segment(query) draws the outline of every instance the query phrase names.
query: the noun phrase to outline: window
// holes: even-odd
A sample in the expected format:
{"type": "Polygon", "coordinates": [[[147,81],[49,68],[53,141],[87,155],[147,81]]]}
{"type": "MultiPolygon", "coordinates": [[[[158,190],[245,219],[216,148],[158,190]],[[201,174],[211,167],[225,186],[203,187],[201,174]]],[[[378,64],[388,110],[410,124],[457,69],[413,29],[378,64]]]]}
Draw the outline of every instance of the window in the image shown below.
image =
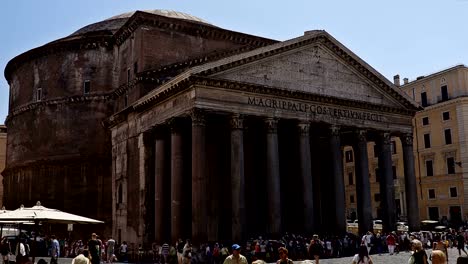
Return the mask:
{"type": "Polygon", "coordinates": [[[450,193],[450,197],[451,197],[453,198],[458,196],[457,189],[456,187],[450,187],[449,191],[450,193]]]}
{"type": "Polygon", "coordinates": [[[455,174],[455,162],[454,157],[448,157],[446,161],[447,163],[447,173],[450,174],[455,174]]]}
{"type": "Polygon", "coordinates": [[[396,143],[395,141],[391,141],[391,153],[393,154],[397,154],[396,143]]]}
{"type": "Polygon", "coordinates": [[[430,148],[431,146],[430,138],[430,134],[424,134],[424,144],[425,148],[430,148]]]}
{"type": "Polygon", "coordinates": [[[447,85],[443,85],[442,87],[441,85],[441,89],[442,101],[447,101],[449,99],[447,85]]]}
{"type": "Polygon", "coordinates": [[[452,144],[451,131],[451,129],[446,129],[444,130],[445,138],[445,144],[452,144]]]}
{"type": "Polygon", "coordinates": [[[131,72],[129,67],[127,70],[127,84],[131,83],[130,82],[131,72]]]}
{"type": "Polygon", "coordinates": [[[440,217],[439,215],[439,211],[438,207],[428,207],[429,218],[430,220],[434,220],[439,221],[440,217]]]}
{"type": "Polygon", "coordinates": [[[435,189],[428,189],[428,198],[430,199],[434,199],[436,198],[435,189]]]}
{"type": "Polygon", "coordinates": [[[138,62],[134,62],[133,69],[133,70],[135,77],[138,71],[138,62]]]}
{"type": "Polygon", "coordinates": [[[397,179],[396,166],[392,166],[392,171],[393,179],[397,179]]]}
{"type": "Polygon", "coordinates": [[[36,101],[41,101],[42,99],[42,88],[37,88],[36,91],[36,101]]]}
{"type": "Polygon", "coordinates": [[[354,184],[353,173],[351,172],[349,173],[348,174],[348,179],[349,185],[353,185],[354,184]]]}
{"type": "Polygon", "coordinates": [[[425,161],[426,165],[426,176],[433,176],[433,161],[431,160],[427,160],[425,161]]]}
{"type": "Polygon", "coordinates": [[[375,193],[374,196],[374,201],[376,202],[380,202],[381,200],[380,193],[375,193]]]}
{"type": "Polygon", "coordinates": [[[354,195],[350,195],[350,203],[354,203],[355,202],[354,195]]]}
{"type": "Polygon", "coordinates": [[[118,189],[118,196],[117,201],[118,199],[118,204],[121,204],[123,201],[123,195],[122,186],[123,185],[119,184],[118,189]]]}
{"type": "Polygon", "coordinates": [[[424,126],[429,125],[429,117],[423,117],[422,120],[422,125],[424,126]]]}
{"type": "Polygon", "coordinates": [[[83,88],[84,94],[89,94],[90,92],[91,87],[90,82],[89,80],[85,80],[84,83],[83,88]]]}
{"type": "Polygon", "coordinates": [[[426,92],[422,92],[421,95],[421,105],[424,107],[428,106],[427,98],[427,94],[426,92]]]}
{"type": "Polygon", "coordinates": [[[351,150],[349,150],[345,152],[345,158],[346,162],[353,162],[353,154],[351,150]]]}
{"type": "Polygon", "coordinates": [[[380,172],[379,168],[376,168],[375,170],[376,182],[380,182],[380,172]]]}
{"type": "Polygon", "coordinates": [[[128,93],[126,93],[124,97],[124,107],[127,107],[128,105],[128,93]]]}
{"type": "Polygon", "coordinates": [[[449,120],[450,118],[450,112],[446,111],[448,112],[443,112],[443,120],[449,120]]]}

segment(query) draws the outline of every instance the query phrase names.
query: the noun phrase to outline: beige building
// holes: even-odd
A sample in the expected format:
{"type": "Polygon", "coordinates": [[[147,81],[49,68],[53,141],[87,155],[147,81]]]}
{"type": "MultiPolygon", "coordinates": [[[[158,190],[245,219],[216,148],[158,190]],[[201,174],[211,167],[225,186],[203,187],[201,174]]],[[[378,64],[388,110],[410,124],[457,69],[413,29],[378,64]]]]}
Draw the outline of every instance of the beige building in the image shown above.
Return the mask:
{"type": "MultiPolygon", "coordinates": [[[[400,220],[407,220],[406,209],[406,201],[404,175],[403,150],[400,138],[396,137],[391,137],[392,161],[392,170],[394,181],[395,192],[394,193],[396,209],[396,217],[400,220]]],[[[346,146],[343,150],[344,177],[346,194],[346,214],[348,219],[356,220],[357,214],[357,203],[354,155],[353,150],[351,146],[346,146]]],[[[368,158],[369,162],[368,166],[372,209],[372,217],[376,219],[382,219],[382,213],[380,203],[381,199],[380,194],[380,175],[378,169],[378,153],[375,142],[369,142],[367,145],[368,158]]]]}
{"type": "MultiPolygon", "coordinates": [[[[421,219],[427,219],[440,220],[446,218],[450,221],[456,223],[467,219],[468,213],[468,100],[468,68],[464,65],[457,66],[426,76],[420,76],[414,81],[410,82],[405,78],[401,89],[417,102],[423,106],[424,110],[418,112],[413,120],[414,130],[415,167],[418,186],[418,192],[420,215],[421,219]]],[[[395,76],[395,84],[399,86],[399,76],[395,76]]]]}
{"type": "MultiPolygon", "coordinates": [[[[394,79],[395,85],[399,87],[413,99],[425,108],[418,112],[413,120],[414,130],[415,173],[417,178],[419,209],[420,219],[442,220],[446,219],[455,223],[468,219],[468,145],[468,68],[463,64],[426,76],[421,76],[409,83],[406,77],[401,86],[398,74],[394,79]]],[[[395,199],[397,210],[397,217],[402,220],[406,219],[404,174],[402,146],[400,139],[395,137],[392,141],[392,163],[395,188],[395,199]]],[[[347,212],[347,217],[353,220],[356,216],[357,205],[355,181],[355,166],[352,148],[348,146],[344,148],[343,157],[347,212]]],[[[373,218],[381,218],[378,161],[375,149],[375,143],[369,141],[368,145],[369,169],[369,179],[371,186],[372,214],[373,218]]]]}
{"type": "MultiPolygon", "coordinates": [[[[0,125],[0,173],[4,170],[5,166],[6,158],[6,149],[7,131],[6,126],[2,125],[0,125]]],[[[3,205],[3,176],[0,175],[0,209],[3,205]]]]}

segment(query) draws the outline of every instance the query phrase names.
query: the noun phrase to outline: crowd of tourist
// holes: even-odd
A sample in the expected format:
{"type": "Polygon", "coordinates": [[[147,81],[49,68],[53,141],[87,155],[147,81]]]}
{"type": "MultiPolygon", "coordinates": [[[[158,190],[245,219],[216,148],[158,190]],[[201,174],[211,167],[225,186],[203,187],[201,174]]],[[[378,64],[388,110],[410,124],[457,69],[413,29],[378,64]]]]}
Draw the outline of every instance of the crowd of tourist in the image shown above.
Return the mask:
{"type": "MultiPolygon", "coordinates": [[[[371,254],[397,254],[401,251],[413,251],[412,257],[417,264],[423,258],[444,258],[448,260],[447,248],[456,247],[460,255],[468,255],[465,249],[465,243],[468,239],[468,232],[450,230],[446,232],[438,233],[425,231],[409,233],[405,232],[373,233],[369,231],[361,237],[349,233],[341,237],[324,234],[321,238],[317,235],[310,237],[301,235],[286,233],[281,238],[273,240],[263,236],[248,239],[242,243],[236,244],[216,242],[194,245],[188,240],[179,239],[173,246],[165,242],[161,245],[154,243],[146,246],[116,241],[111,237],[101,240],[94,232],[89,240],[82,240],[70,241],[66,239],[58,239],[53,236],[36,239],[36,257],[47,256],[51,257],[51,264],[57,263],[58,257],[64,257],[90,260],[90,264],[111,263],[116,261],[123,262],[174,264],[205,263],[212,264],[229,264],[232,258],[238,258],[243,257],[247,263],[280,262],[287,264],[292,260],[315,259],[315,263],[324,258],[353,257],[353,261],[357,263],[372,261],[371,254]],[[433,255],[428,256],[424,250],[429,248],[435,250],[433,255]]],[[[0,249],[5,264],[12,260],[9,255],[16,255],[16,263],[27,263],[30,252],[31,242],[21,239],[12,250],[11,241],[3,238],[0,249]]],[[[77,264],[89,264],[87,263],[73,263],[77,264]]]]}

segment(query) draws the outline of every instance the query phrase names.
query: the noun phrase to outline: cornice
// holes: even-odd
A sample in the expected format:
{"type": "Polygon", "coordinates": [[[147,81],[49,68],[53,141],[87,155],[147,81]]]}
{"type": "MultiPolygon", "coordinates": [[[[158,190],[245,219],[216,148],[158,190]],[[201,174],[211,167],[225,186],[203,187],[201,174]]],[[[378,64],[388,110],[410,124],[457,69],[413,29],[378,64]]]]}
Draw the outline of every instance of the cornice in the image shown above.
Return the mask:
{"type": "Polygon", "coordinates": [[[406,84],[401,85],[400,88],[402,89],[410,87],[420,83],[426,82],[431,80],[436,77],[441,75],[446,74],[454,70],[464,69],[468,69],[464,64],[460,64],[434,73],[432,73],[426,76],[423,76],[423,78],[412,81],[406,84]]]}
{"type": "MultiPolygon", "coordinates": [[[[159,102],[163,101],[172,96],[195,85],[214,87],[245,92],[268,95],[269,96],[280,96],[286,98],[305,100],[313,102],[338,105],[362,109],[378,111],[388,113],[405,115],[410,116],[414,116],[416,111],[373,104],[365,102],[320,95],[297,91],[254,84],[237,82],[228,80],[218,79],[201,76],[190,76],[190,77],[179,82],[158,93],[144,101],[138,102],[132,106],[132,111],[136,111],[140,112],[145,110],[159,102]]],[[[122,116],[114,115],[113,120],[117,120],[117,123],[112,124],[114,125],[125,119],[122,116]]],[[[121,113],[125,115],[129,112],[121,113]]]]}
{"type": "Polygon", "coordinates": [[[38,102],[30,103],[16,108],[10,111],[4,123],[8,126],[8,122],[13,118],[25,112],[36,109],[43,106],[54,105],[66,104],[86,102],[97,101],[106,101],[112,97],[112,93],[105,93],[107,94],[93,95],[73,96],[47,100],[43,100],[38,102]]]}
{"type": "Polygon", "coordinates": [[[294,42],[290,45],[283,46],[279,48],[250,56],[224,64],[218,67],[210,68],[200,72],[199,74],[205,76],[211,75],[223,71],[248,63],[276,55],[288,51],[295,49],[299,47],[316,43],[325,47],[337,55],[343,60],[347,62],[349,66],[350,66],[367,78],[373,83],[399,101],[405,107],[411,109],[418,110],[419,108],[415,107],[410,101],[384,82],[381,77],[377,76],[358,61],[346,51],[341,48],[332,41],[323,33],[319,33],[314,37],[307,38],[301,41],[294,42]]]}
{"type": "Polygon", "coordinates": [[[109,49],[113,45],[112,42],[113,41],[112,36],[108,35],[102,36],[87,36],[83,38],[75,39],[68,39],[66,38],[52,42],[25,52],[15,57],[8,62],[5,68],[4,75],[7,81],[9,82],[11,77],[12,72],[17,69],[26,62],[49,54],[53,54],[59,52],[75,50],[86,49],[97,49],[100,47],[104,47],[109,49]]]}
{"type": "Polygon", "coordinates": [[[199,22],[162,16],[139,11],[136,11],[120,29],[114,34],[115,42],[117,45],[121,45],[140,25],[155,26],[162,29],[167,29],[184,33],[194,35],[215,39],[229,40],[234,43],[248,44],[253,45],[258,47],[265,46],[278,42],[278,41],[251,35],[228,30],[199,22]]]}
{"type": "Polygon", "coordinates": [[[4,170],[1,174],[4,177],[14,173],[23,169],[32,169],[38,170],[42,167],[53,166],[67,166],[71,164],[80,164],[87,163],[92,164],[96,163],[101,164],[109,164],[112,160],[107,156],[99,156],[95,155],[89,156],[84,156],[78,153],[74,154],[67,154],[56,156],[49,158],[38,159],[21,162],[17,162],[12,164],[8,164],[4,170]]]}

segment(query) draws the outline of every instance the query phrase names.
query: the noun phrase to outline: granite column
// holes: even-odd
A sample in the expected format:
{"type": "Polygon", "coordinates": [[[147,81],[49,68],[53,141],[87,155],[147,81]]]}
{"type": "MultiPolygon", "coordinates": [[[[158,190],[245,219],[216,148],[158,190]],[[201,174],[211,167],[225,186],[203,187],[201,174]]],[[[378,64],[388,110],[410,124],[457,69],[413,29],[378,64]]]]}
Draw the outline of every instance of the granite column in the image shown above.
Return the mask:
{"type": "Polygon", "coordinates": [[[280,175],[279,153],[278,146],[278,136],[277,132],[278,120],[271,118],[264,120],[267,127],[266,164],[267,178],[266,182],[267,188],[267,206],[268,210],[267,221],[267,232],[270,234],[279,234],[281,231],[281,210],[280,175]]]}

